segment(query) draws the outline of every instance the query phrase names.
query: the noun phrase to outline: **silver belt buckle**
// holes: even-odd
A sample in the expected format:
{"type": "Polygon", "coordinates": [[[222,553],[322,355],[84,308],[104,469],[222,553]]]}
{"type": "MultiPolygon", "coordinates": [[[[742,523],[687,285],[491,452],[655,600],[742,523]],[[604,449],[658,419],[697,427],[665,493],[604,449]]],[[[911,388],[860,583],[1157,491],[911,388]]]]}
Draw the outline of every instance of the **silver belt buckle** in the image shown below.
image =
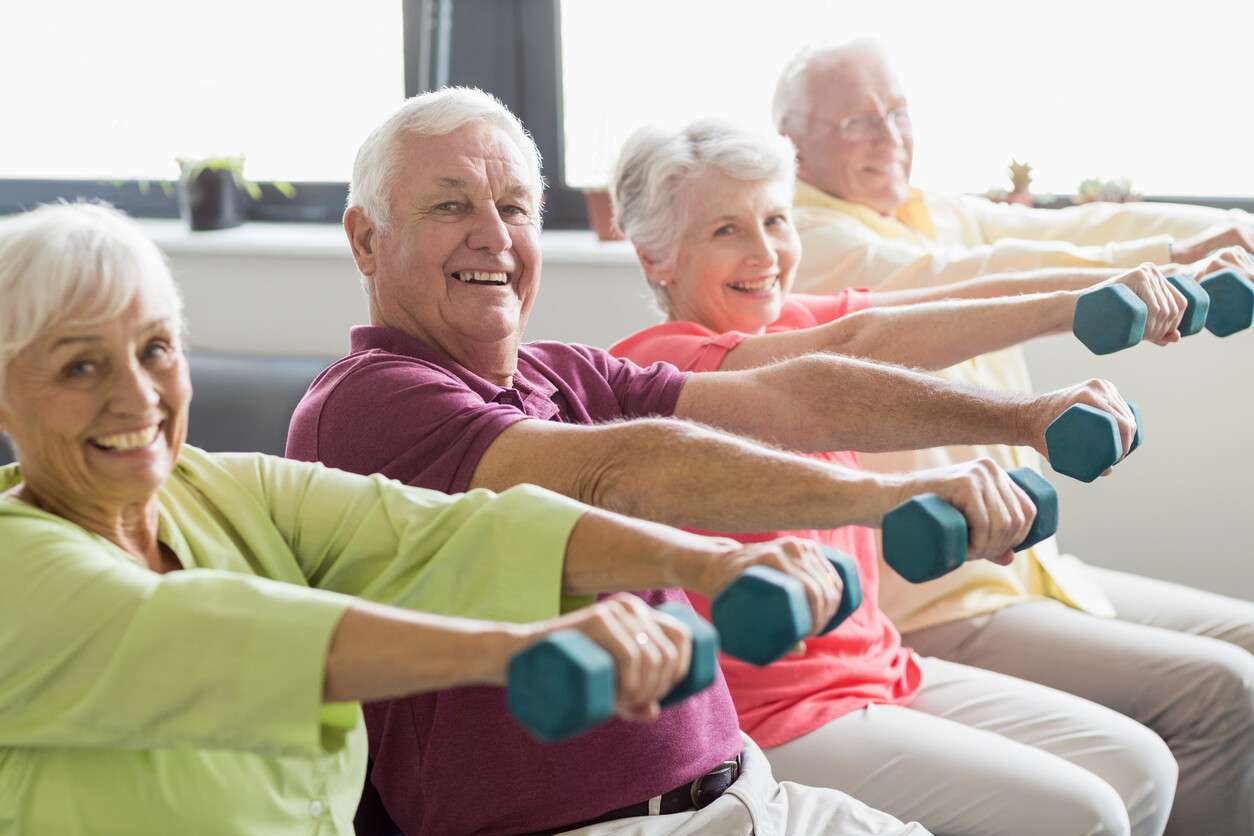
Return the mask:
{"type": "MultiPolygon", "coordinates": [[[[695,779],[690,785],[690,798],[694,810],[698,810],[702,809],[699,803],[697,796],[701,783],[705,778],[710,777],[725,770],[731,772],[738,770],[740,761],[738,756],[736,759],[722,762],[719,766],[695,779]]],[[[732,784],[738,777],[738,773],[733,777],[732,784]]]]}

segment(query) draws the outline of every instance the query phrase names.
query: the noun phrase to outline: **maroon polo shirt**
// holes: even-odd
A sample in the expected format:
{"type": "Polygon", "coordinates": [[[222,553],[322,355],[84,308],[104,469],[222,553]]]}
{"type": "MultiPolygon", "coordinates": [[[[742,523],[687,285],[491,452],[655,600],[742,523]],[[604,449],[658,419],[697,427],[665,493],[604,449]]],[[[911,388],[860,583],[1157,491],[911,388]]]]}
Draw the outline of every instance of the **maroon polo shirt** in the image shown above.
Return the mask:
{"type": "MultiPolygon", "coordinates": [[[[734,756],[741,748],[736,714],[721,673],[712,688],[664,711],[656,723],[644,725],[614,720],[571,740],[553,746],[536,743],[507,715],[503,689],[481,687],[457,689],[365,706],[373,768],[372,779],[388,812],[409,836],[444,834],[520,834],[575,823],[625,805],[643,801],[690,780],[734,756]]],[[[665,362],[642,368],[599,349],[559,343],[531,343],[521,347],[512,389],[496,386],[403,332],[383,327],[355,327],[351,333],[351,352],[317,377],[292,417],[286,455],[360,473],[380,473],[413,485],[448,492],[466,491],[482,454],[505,428],[526,419],[585,424],[672,414],[686,376],[665,362]]],[[[679,589],[636,592],[650,604],[686,599],[679,589]]]]}

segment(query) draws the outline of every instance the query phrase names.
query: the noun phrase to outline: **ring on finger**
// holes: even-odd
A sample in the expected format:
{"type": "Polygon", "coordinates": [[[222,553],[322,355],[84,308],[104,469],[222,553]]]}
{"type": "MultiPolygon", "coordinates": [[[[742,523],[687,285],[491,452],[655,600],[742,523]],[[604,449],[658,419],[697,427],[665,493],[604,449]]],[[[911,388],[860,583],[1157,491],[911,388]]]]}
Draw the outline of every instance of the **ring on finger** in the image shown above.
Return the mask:
{"type": "Polygon", "coordinates": [[[635,634],[634,639],[637,644],[643,647],[648,645],[651,640],[647,633],[643,631],[640,631],[635,634]]]}

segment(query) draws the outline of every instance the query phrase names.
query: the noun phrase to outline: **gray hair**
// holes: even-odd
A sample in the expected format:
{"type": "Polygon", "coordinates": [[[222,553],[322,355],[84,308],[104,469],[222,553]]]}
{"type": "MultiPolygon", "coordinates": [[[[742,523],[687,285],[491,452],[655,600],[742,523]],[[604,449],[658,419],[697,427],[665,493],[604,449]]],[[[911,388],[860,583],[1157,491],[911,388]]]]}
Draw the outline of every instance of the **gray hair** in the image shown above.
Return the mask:
{"type": "Polygon", "coordinates": [[[119,316],[137,297],[152,314],[173,317],[176,330],[182,332],[182,303],[163,254],[134,221],[110,206],[98,203],[48,204],[0,221],[0,331],[0,403],[4,400],[6,372],[12,358],[49,329],[67,324],[93,324],[119,316]]]}
{"type": "MultiPolygon", "coordinates": [[[[710,167],[733,178],[751,182],[783,183],[791,191],[794,185],[795,150],[790,140],[780,135],[752,131],[721,120],[703,119],[675,132],[647,126],[635,132],[623,146],[612,179],[610,189],[617,226],[645,257],[662,265],[674,264],[685,220],[687,205],[687,184],[710,167]]],[[[661,305],[665,308],[664,290],[654,287],[661,305]]]]}
{"type": "Polygon", "coordinates": [[[406,137],[440,136],[452,133],[473,120],[484,120],[505,131],[531,160],[533,179],[539,194],[545,187],[541,172],[541,155],[533,139],[517,117],[496,97],[477,88],[451,87],[407,98],[396,111],[370,133],[358,150],[353,167],[346,207],[359,207],[372,224],[383,230],[389,229],[388,204],[390,190],[398,175],[402,139],[406,137]]]}
{"type": "Polygon", "coordinates": [[[796,136],[809,130],[809,121],[813,105],[809,81],[812,69],[819,65],[831,65],[855,60],[859,55],[874,55],[882,59],[886,56],[883,44],[875,39],[863,38],[841,44],[811,45],[804,47],[789,60],[779,77],[772,102],[772,120],[778,132],[791,136],[796,136]]]}

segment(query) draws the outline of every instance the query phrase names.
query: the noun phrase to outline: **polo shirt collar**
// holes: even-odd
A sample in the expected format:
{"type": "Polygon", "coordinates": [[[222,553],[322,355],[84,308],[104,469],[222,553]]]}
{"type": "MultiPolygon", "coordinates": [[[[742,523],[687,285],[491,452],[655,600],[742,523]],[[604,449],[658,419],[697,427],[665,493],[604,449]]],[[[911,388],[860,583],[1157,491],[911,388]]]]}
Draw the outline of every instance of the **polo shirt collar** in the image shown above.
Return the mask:
{"type": "Polygon", "coordinates": [[[463,366],[443,352],[398,329],[382,326],[354,326],[350,331],[350,350],[354,353],[377,350],[412,358],[441,367],[456,376],[487,402],[505,403],[518,407],[535,418],[549,419],[561,411],[552,398],[559,390],[546,376],[537,372],[530,372],[526,345],[520,346],[518,367],[514,375],[512,388],[500,387],[463,366]]]}

